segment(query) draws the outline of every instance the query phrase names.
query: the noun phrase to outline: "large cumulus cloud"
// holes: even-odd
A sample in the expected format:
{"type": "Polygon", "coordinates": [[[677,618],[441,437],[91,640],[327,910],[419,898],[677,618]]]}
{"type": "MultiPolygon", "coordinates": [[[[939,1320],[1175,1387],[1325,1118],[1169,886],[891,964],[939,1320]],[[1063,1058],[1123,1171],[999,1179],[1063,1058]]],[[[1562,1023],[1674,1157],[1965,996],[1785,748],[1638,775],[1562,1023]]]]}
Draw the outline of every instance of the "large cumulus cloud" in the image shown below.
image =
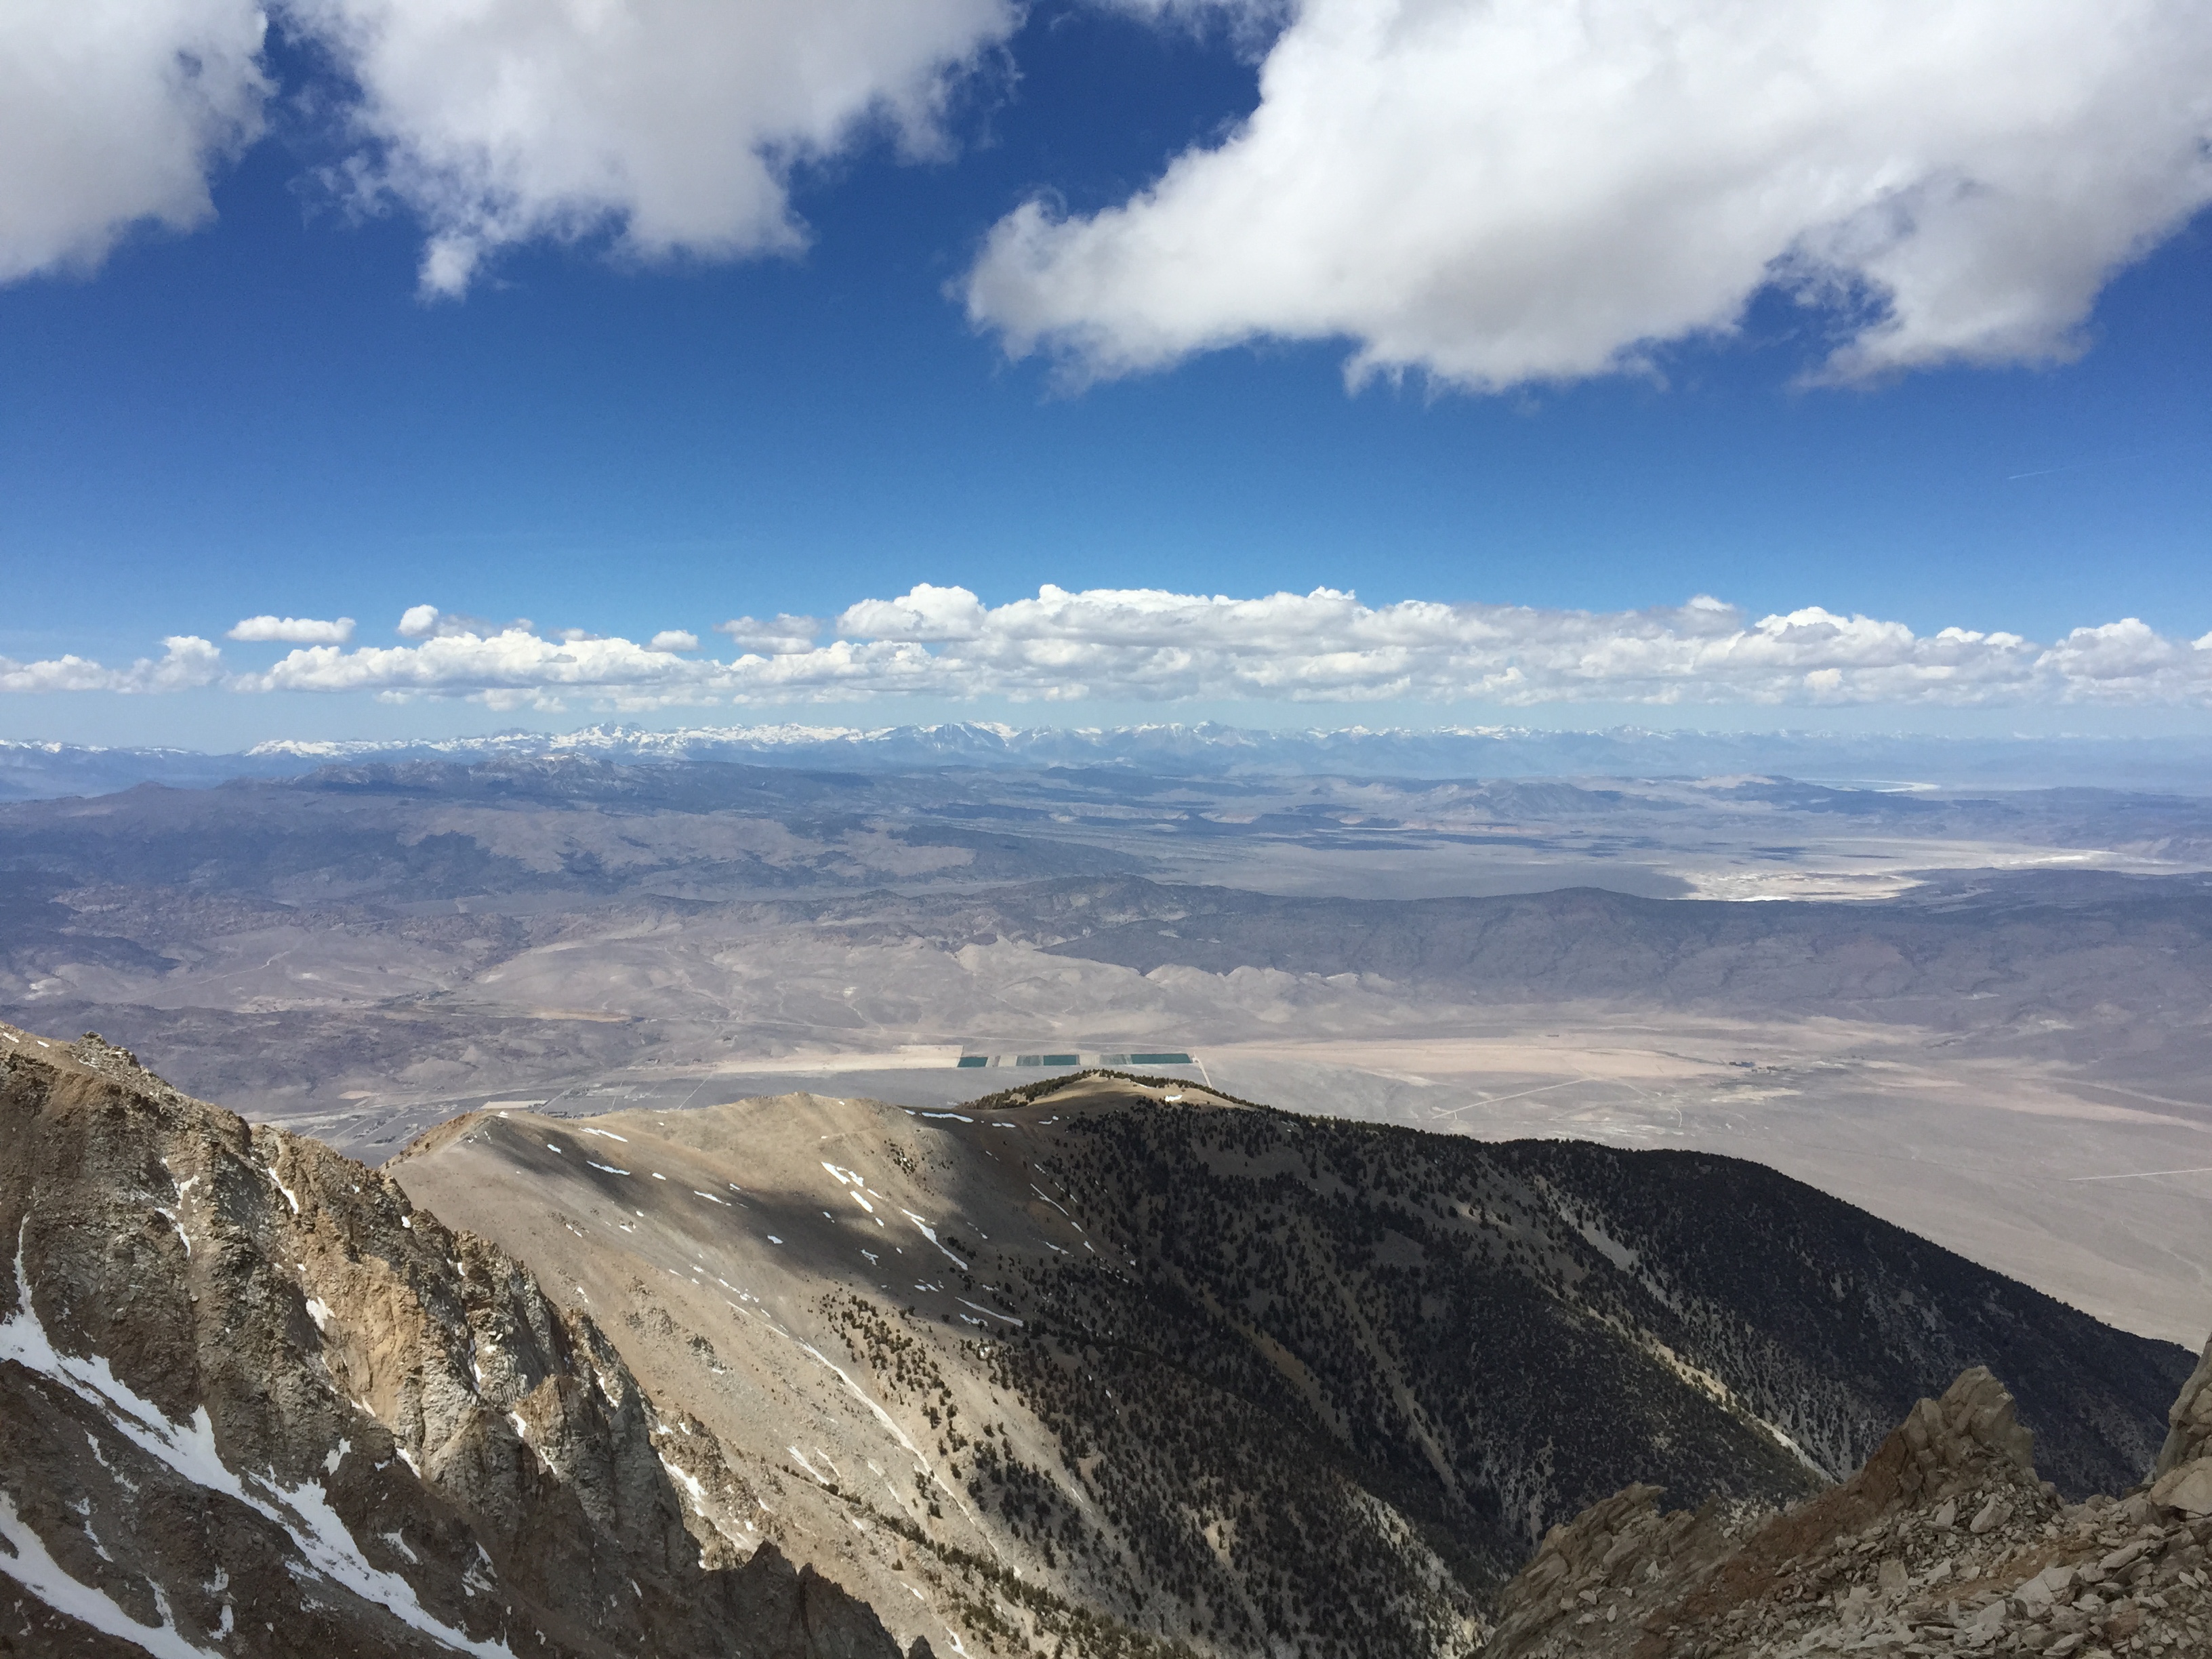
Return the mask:
{"type": "Polygon", "coordinates": [[[288,15],[334,47],[362,88],[351,118],[368,147],[354,163],[357,188],[405,204],[429,226],[422,278],[433,292],[459,293],[489,252],[519,241],[612,231],[632,255],[729,257],[795,249],[803,240],[786,200],[785,178],[791,161],[836,150],[867,122],[887,121],[911,150],[933,148],[948,78],[1016,23],[1013,0],[289,0],[288,15]]]}
{"type": "Polygon", "coordinates": [[[1254,337],[1350,339],[1352,375],[1410,368],[1479,388],[1636,368],[1658,343],[1731,328],[1754,293],[1776,283],[1822,306],[1838,330],[1828,369],[1844,378],[1941,362],[2026,362],[2065,356],[2106,277],[2212,198],[2212,30],[2198,0],[1302,0],[1265,60],[1257,110],[1222,142],[1184,153],[1154,184],[1120,206],[1076,218],[1031,201],[997,225],[966,285],[969,313],[1016,352],[1056,351],[1080,375],[1123,374],[1254,337]]]}
{"type": "Polygon", "coordinates": [[[424,605],[405,613],[396,646],[305,645],[256,670],[227,671],[214,647],[193,635],[172,639],[166,658],[112,671],[76,656],[27,664],[0,659],[0,690],[162,690],[222,683],[238,692],[368,693],[391,700],[463,696],[500,707],[556,708],[574,698],[612,708],[848,702],[918,696],[951,701],[1482,704],[1509,708],[1575,702],[1796,707],[1861,704],[1909,708],[2079,705],[2212,706],[2212,634],[2192,641],[2162,635],[2136,618],[2076,629],[2046,644],[2002,631],[1951,627],[1924,635],[1899,622],[1810,607],[1755,618],[1712,598],[1642,611],[1598,612],[1411,600],[1375,606],[1334,589],[1245,599],[1148,590],[1042,590],[995,607],[965,588],[921,584],[896,599],[860,600],[826,626],[795,617],[724,624],[742,648],[729,659],[697,655],[696,633],[665,629],[648,641],[477,622],[424,605]]]}
{"type": "MultiPolygon", "coordinates": [[[[1663,343],[1734,326],[1751,295],[1775,286],[1816,302],[1835,333],[1828,370],[1844,379],[1942,362],[1996,363],[2064,357],[2109,276],[2212,199],[2212,37],[2199,0],[1097,0],[1166,20],[1230,11],[1267,47],[1257,110],[1225,138],[1194,149],[1121,206],[1068,218],[1041,198],[998,223],[965,283],[968,311],[1015,352],[1055,352],[1080,376],[1132,373],[1255,337],[1348,339],[1353,375],[1411,368],[1479,388],[1638,368],[1663,343]]],[[[460,294],[501,250],[528,240],[605,238],[626,258],[752,257],[803,245],[787,189],[793,166],[887,129],[913,154],[942,149],[949,89],[1019,24],[1019,0],[268,0],[266,11],[339,76],[293,106],[338,147],[326,179],[358,207],[402,207],[424,225],[424,289],[460,294]]],[[[189,227],[208,216],[210,171],[255,138],[271,92],[255,0],[10,0],[0,19],[0,279],[96,260],[134,222],[189,227]]]]}
{"type": "MultiPolygon", "coordinates": [[[[804,242],[785,188],[793,163],[836,152],[865,131],[889,129],[910,154],[942,146],[939,118],[951,85],[1018,21],[1014,0],[270,0],[276,24],[322,52],[348,84],[313,99],[343,158],[325,176],[343,198],[371,211],[398,204],[426,226],[422,283],[430,293],[459,294],[495,252],[525,240],[608,235],[626,258],[726,258],[794,250],[804,242]]],[[[267,18],[255,0],[7,0],[0,21],[0,281],[52,267],[95,264],[131,223],[149,219],[184,229],[209,216],[211,172],[258,136],[271,88],[262,50],[267,18]]]]}
{"type": "Polygon", "coordinates": [[[268,87],[258,62],[265,22],[255,0],[9,0],[0,6],[0,282],[46,269],[95,264],[131,226],[146,221],[183,230],[210,216],[208,170],[258,136],[268,87]]]}

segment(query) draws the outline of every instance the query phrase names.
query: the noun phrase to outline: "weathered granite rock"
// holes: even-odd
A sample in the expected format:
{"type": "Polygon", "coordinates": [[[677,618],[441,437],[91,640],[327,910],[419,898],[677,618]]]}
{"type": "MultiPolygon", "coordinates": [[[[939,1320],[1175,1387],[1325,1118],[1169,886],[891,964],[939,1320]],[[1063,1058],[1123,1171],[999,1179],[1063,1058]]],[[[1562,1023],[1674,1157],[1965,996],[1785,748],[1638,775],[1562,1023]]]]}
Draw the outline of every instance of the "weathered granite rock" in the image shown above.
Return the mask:
{"type": "Polygon", "coordinates": [[[654,1442],[655,1407],[586,1314],[556,1306],[513,1258],[413,1206],[395,1182],[326,1149],[185,1097],[94,1036],[66,1048],[12,1031],[0,1039],[0,1577],[21,1593],[0,1598],[0,1652],[289,1656],[732,1656],[747,1659],[898,1659],[898,1650],[872,1609],[764,1544],[741,1565],[712,1570],[654,1442]]]}
{"type": "Polygon", "coordinates": [[[1919,1401],[1867,1464],[1844,1482],[1786,1512],[1660,1514],[1651,1486],[1628,1487],[1554,1531],[1504,1594],[1491,1659],[1753,1659],[1839,1649],[1881,1656],[2036,1652],[2061,1658],[2212,1653],[2212,1580],[2206,1577],[2212,1518],[2197,1508],[2212,1459],[2202,1454],[2206,1369],[2201,1366],[2173,1410],[2180,1458],[2148,1490],[2063,1508],[2033,1471],[2031,1441],[2001,1383],[1978,1366],[1963,1374],[1939,1400],[1919,1401]]]}
{"type": "Polygon", "coordinates": [[[2155,1503],[2191,1516],[2212,1516],[2212,1342],[2209,1340],[2201,1359],[2178,1396],[2169,1414],[2170,1430],[2157,1462],[2150,1496],[2155,1503]]]}

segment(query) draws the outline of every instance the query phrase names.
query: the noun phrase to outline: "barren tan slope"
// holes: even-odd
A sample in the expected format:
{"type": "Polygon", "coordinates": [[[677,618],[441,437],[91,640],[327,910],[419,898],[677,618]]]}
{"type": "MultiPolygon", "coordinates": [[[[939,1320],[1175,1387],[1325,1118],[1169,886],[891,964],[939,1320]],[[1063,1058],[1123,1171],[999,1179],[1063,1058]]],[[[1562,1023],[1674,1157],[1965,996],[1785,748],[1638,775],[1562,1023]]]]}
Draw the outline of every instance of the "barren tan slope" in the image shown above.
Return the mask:
{"type": "Polygon", "coordinates": [[[974,1652],[1056,1644],[1063,1617],[1008,1596],[974,1560],[1068,1601],[1144,1621],[1151,1592],[1098,1558],[1079,1560],[974,1501],[963,1480],[984,1439],[999,1458],[1047,1474],[1102,1534],[1113,1535],[1051,1433],[990,1380],[994,1347],[1026,1323],[1015,1294],[974,1273],[977,1242],[1040,1256],[1097,1253],[1036,1169],[1064,1114],[1048,1105],[994,1113],[919,1112],[874,1101],[795,1094],[683,1113],[625,1112],[581,1121],[480,1113],[426,1136],[386,1167],[417,1202],[460,1213],[531,1261],[548,1284],[594,1311],[656,1399],[680,1402],[729,1454],[726,1473],[693,1493],[694,1504],[733,1540],[764,1536],[868,1598],[896,1628],[902,1607],[974,1652]],[[856,1348],[899,1351],[880,1370],[858,1362],[856,1348]]]}

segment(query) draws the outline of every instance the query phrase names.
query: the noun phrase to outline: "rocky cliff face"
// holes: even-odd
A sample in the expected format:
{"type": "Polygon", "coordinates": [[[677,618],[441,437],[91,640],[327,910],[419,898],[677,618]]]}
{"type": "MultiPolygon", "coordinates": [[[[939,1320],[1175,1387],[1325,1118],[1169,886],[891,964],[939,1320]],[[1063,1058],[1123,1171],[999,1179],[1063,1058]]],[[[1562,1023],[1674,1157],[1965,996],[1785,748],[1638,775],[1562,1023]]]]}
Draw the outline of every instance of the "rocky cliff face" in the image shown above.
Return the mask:
{"type": "Polygon", "coordinates": [[[1743,1504],[1661,1514],[1653,1486],[1628,1487],[1547,1535],[1536,1558],[1506,1589],[1487,1659],[1722,1659],[1843,1650],[1883,1656],[1997,1653],[2105,1659],[2128,1654],[2199,1656],[2212,1651],[2212,1585],[2207,1579],[2207,1546],[2212,1543],[2212,1461],[2203,1457],[2212,1415],[2205,1407],[2210,1346],[2173,1408],[2173,1437],[2153,1480],[2118,1499],[2100,1496],[2069,1506],[2035,1473],[2033,1437],[2016,1420],[2012,1397],[1986,1369],[1969,1369],[1937,1400],[1922,1400],[1856,1474],[1813,1500],[1780,1514],[1743,1504]]]}
{"type": "Polygon", "coordinates": [[[184,1097],[95,1037],[66,1047],[0,1029],[0,1250],[13,1264],[0,1287],[0,1571],[17,1591],[0,1610],[0,1653],[297,1656],[744,1655],[754,1659],[896,1659],[901,1650],[872,1611],[768,1547],[748,1550],[697,1528],[660,1446],[675,1434],[588,1316],[555,1305],[521,1263],[414,1206],[396,1183],[325,1149],[184,1097]]]}
{"type": "Polygon", "coordinates": [[[2169,1413],[2170,1431],[2156,1463],[2151,1495],[2155,1501],[2197,1514],[2212,1513],[2212,1342],[2209,1342],[2203,1354],[2169,1413]]]}

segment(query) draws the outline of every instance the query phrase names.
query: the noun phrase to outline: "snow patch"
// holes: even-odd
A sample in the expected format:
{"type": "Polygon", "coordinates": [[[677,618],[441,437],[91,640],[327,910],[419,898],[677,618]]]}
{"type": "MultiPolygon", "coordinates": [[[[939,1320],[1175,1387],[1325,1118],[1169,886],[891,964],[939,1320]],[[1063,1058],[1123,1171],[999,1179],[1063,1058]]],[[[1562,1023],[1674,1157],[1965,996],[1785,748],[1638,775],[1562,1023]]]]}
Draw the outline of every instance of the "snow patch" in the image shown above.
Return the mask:
{"type": "Polygon", "coordinates": [[[939,1241],[934,1229],[921,1218],[911,1212],[902,1210],[902,1213],[922,1233],[925,1237],[963,1271],[967,1271],[969,1264],[957,1255],[939,1241]]]}
{"type": "Polygon", "coordinates": [[[663,1455],[659,1460],[671,1478],[685,1491],[697,1513],[703,1516],[708,1515],[703,1486],[696,1478],[663,1455]]]}
{"type": "MultiPolygon", "coordinates": [[[[285,1528],[312,1571],[385,1609],[445,1647],[487,1659],[515,1659],[505,1644],[480,1642],[433,1619],[404,1579],[370,1565],[319,1485],[289,1488],[257,1477],[255,1483],[274,1498],[251,1491],[219,1456],[207,1407],[198,1406],[187,1423],[175,1423],[119,1379],[103,1356],[64,1356],[55,1348],[36,1313],[23,1255],[27,1220],[20,1230],[13,1270],[19,1293],[19,1310],[0,1325],[0,1358],[10,1358],[65,1387],[106,1416],[118,1433],[191,1483],[239,1502],[285,1528]]],[[[131,1621],[131,1630],[109,1632],[149,1647],[144,1627],[131,1621]]],[[[64,1595],[70,1584],[112,1609],[113,1604],[62,1574],[64,1595]]],[[[176,1645],[159,1651],[199,1654],[171,1630],[176,1645]]]]}
{"type": "Polygon", "coordinates": [[[123,1474],[119,1468],[110,1464],[97,1437],[88,1432],[86,1437],[96,1462],[125,1492],[135,1496],[139,1489],[138,1484],[123,1474]]]}
{"type": "Polygon", "coordinates": [[[134,1644],[158,1659],[218,1659],[213,1650],[191,1644],[175,1629],[164,1599],[156,1596],[165,1620],[156,1626],[139,1623],[103,1592],[73,1577],[54,1560],[36,1533],[19,1519],[11,1495],[0,1489],[0,1537],[14,1549],[13,1556],[0,1556],[0,1570],[49,1607],[107,1635],[134,1644]]]}
{"type": "Polygon", "coordinates": [[[1596,1223],[1585,1221],[1577,1227],[1580,1236],[1618,1269],[1632,1272],[1639,1258],[1638,1253],[1612,1237],[1596,1223]]]}

